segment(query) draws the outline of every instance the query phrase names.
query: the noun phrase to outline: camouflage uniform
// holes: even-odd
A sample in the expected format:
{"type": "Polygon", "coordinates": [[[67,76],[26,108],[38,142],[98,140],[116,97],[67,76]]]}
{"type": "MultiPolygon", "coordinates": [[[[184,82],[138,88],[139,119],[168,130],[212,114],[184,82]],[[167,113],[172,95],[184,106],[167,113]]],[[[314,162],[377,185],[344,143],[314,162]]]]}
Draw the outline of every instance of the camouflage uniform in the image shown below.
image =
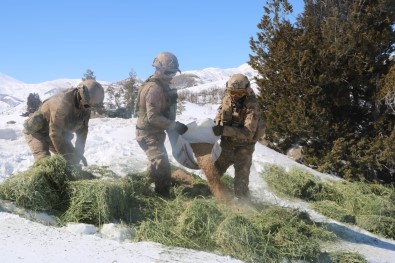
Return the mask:
{"type": "Polygon", "coordinates": [[[231,97],[227,90],[224,97],[215,119],[216,124],[223,126],[223,131],[221,135],[221,145],[222,149],[221,154],[214,164],[217,169],[219,174],[223,175],[232,164],[235,170],[234,187],[236,197],[249,198],[249,188],[248,190],[250,169],[252,162],[252,157],[258,137],[258,133],[260,114],[260,108],[255,95],[251,88],[247,88],[245,96],[236,101],[231,97]]]}
{"type": "Polygon", "coordinates": [[[76,96],[78,92],[77,88],[72,88],[63,91],[43,102],[41,106],[27,121],[27,127],[25,124],[25,136],[35,160],[37,160],[50,155],[50,151],[56,154],[62,154],[66,160],[73,164],[78,164],[83,156],[88,130],[88,123],[90,118],[91,110],[79,106],[76,96]],[[76,134],[76,142],[74,147],[71,141],[73,138],[74,131],[76,134]]]}
{"type": "Polygon", "coordinates": [[[24,122],[24,131],[26,139],[33,155],[36,160],[49,156],[51,152],[55,154],[60,154],[72,165],[79,165],[81,160],[86,166],[86,158],[83,156],[88,132],[88,124],[91,114],[91,106],[98,106],[102,104],[104,97],[104,89],[99,83],[93,80],[87,80],[80,83],[77,88],[71,88],[63,90],[57,94],[44,101],[40,107],[24,122]],[[77,134],[76,135],[75,147],[72,143],[73,133],[77,134]]]}
{"type": "Polygon", "coordinates": [[[177,93],[169,88],[169,84],[165,83],[155,76],[151,76],[139,89],[137,107],[137,112],[138,116],[136,128],[136,140],[145,153],[150,162],[149,169],[149,176],[155,183],[155,191],[160,194],[167,195],[170,187],[171,170],[167,152],[164,144],[166,137],[165,130],[171,128],[174,124],[176,109],[176,105],[177,93]]]}

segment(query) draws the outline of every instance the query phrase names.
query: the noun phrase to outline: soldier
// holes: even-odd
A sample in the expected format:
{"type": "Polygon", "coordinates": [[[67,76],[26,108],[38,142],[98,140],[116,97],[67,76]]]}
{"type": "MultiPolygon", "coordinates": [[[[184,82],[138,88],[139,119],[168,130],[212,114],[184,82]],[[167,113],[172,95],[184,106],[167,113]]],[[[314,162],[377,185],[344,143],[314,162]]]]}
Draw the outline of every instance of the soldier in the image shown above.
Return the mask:
{"type": "Polygon", "coordinates": [[[155,192],[163,196],[169,196],[170,192],[170,184],[171,172],[170,165],[166,149],[164,145],[166,135],[164,130],[173,129],[180,135],[186,132],[188,127],[182,123],[175,121],[176,113],[177,94],[175,90],[171,90],[169,85],[173,77],[180,71],[177,57],[173,54],[168,52],[161,52],[154,60],[152,66],[156,69],[154,74],[147,79],[139,89],[135,111],[138,117],[136,127],[136,139],[141,149],[145,152],[149,162],[149,177],[155,184],[155,192]]]}
{"type": "Polygon", "coordinates": [[[234,74],[226,84],[226,88],[225,95],[214,120],[217,125],[212,128],[215,136],[221,136],[221,146],[222,150],[219,158],[215,161],[214,166],[221,177],[232,164],[235,170],[234,185],[234,190],[236,197],[241,198],[249,199],[249,180],[250,168],[252,164],[252,156],[255,148],[255,144],[258,140],[262,130],[260,119],[260,108],[256,96],[250,86],[250,82],[246,76],[242,74],[234,74]]]}
{"type": "Polygon", "coordinates": [[[24,122],[24,130],[25,136],[31,151],[36,161],[40,159],[51,155],[50,151],[55,154],[61,154],[69,164],[78,167],[81,160],[86,167],[87,163],[84,154],[84,150],[88,132],[88,124],[91,114],[91,107],[102,105],[104,97],[104,90],[100,83],[90,79],[82,82],[75,88],[71,88],[63,90],[43,102],[43,104],[24,122]],[[76,132],[76,136],[75,147],[71,142],[74,136],[76,132]]]}

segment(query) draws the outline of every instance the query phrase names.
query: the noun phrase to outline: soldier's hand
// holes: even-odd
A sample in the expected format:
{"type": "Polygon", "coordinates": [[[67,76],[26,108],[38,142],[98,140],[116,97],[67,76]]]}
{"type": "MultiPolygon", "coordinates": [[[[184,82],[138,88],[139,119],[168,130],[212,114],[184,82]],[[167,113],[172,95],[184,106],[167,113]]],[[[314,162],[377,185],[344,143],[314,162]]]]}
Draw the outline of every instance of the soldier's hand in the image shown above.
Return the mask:
{"type": "Polygon", "coordinates": [[[175,128],[174,128],[178,134],[182,135],[183,134],[188,130],[188,127],[184,124],[180,122],[177,121],[175,124],[175,128]]]}
{"type": "Polygon", "coordinates": [[[224,126],[218,125],[214,126],[213,125],[212,129],[215,136],[221,136],[223,134],[224,126]]]}

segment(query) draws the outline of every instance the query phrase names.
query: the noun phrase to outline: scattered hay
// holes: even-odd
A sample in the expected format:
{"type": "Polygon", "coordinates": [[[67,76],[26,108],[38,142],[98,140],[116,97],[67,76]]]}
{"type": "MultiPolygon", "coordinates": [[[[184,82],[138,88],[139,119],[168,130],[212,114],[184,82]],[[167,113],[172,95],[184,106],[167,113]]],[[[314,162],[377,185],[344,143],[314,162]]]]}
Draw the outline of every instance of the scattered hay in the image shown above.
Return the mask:
{"type": "Polygon", "coordinates": [[[314,262],[320,256],[320,241],[332,241],[336,239],[335,235],[331,233],[324,228],[317,226],[309,217],[307,213],[294,210],[277,207],[272,207],[256,215],[251,219],[255,226],[257,226],[261,233],[267,237],[267,243],[274,247],[269,250],[266,247],[265,257],[270,259],[271,261],[278,262],[279,259],[289,258],[296,259],[301,259],[314,262]]]}
{"type": "Polygon", "coordinates": [[[246,218],[240,215],[231,215],[226,218],[218,227],[214,235],[215,242],[224,254],[232,256],[236,258],[245,260],[249,262],[263,262],[264,257],[267,249],[271,250],[272,249],[267,247],[272,245],[268,241],[267,236],[260,232],[258,228],[246,218]]]}
{"type": "Polygon", "coordinates": [[[0,186],[0,197],[3,199],[12,201],[18,206],[37,211],[47,211],[57,209],[65,205],[67,201],[66,194],[68,189],[67,184],[72,178],[72,172],[70,168],[67,164],[64,158],[59,155],[54,155],[54,156],[42,159],[37,162],[29,169],[13,176],[4,181],[0,186]]]}
{"type": "Polygon", "coordinates": [[[344,196],[343,201],[340,205],[351,211],[356,215],[376,215],[395,216],[395,207],[390,193],[386,194],[382,191],[380,196],[374,193],[377,192],[377,185],[372,184],[343,182],[344,183],[338,183],[334,185],[338,190],[344,196]]]}
{"type": "Polygon", "coordinates": [[[66,212],[62,215],[61,220],[64,222],[80,222],[98,225],[115,221],[123,221],[128,223],[137,221],[147,217],[148,209],[152,207],[152,198],[147,197],[146,185],[142,184],[138,181],[135,182],[127,179],[110,179],[106,180],[87,180],[71,182],[69,186],[70,192],[70,205],[66,212]]]}
{"type": "Polygon", "coordinates": [[[330,262],[337,263],[367,263],[368,261],[361,255],[357,253],[345,252],[331,252],[333,253],[329,253],[330,261],[330,262]]]}
{"type": "Polygon", "coordinates": [[[162,207],[158,207],[155,219],[144,221],[137,230],[136,241],[151,241],[170,246],[176,246],[218,252],[224,255],[229,255],[247,262],[279,262],[279,259],[316,259],[321,254],[318,240],[333,240],[334,236],[324,229],[317,226],[308,218],[307,214],[291,210],[270,208],[262,212],[257,211],[253,214],[244,215],[240,212],[235,212],[228,207],[217,203],[212,199],[197,199],[189,200],[179,195],[176,199],[164,203],[162,207]]]}
{"type": "Polygon", "coordinates": [[[287,172],[282,168],[275,165],[266,165],[266,171],[265,178],[270,187],[274,190],[273,191],[284,197],[299,198],[308,201],[317,201],[327,199],[333,200],[334,201],[342,199],[342,196],[333,188],[329,187],[314,176],[306,171],[294,168],[287,172]]]}
{"type": "Polygon", "coordinates": [[[338,221],[353,224],[357,223],[355,217],[352,212],[340,206],[335,202],[327,200],[323,201],[315,202],[310,206],[314,209],[324,215],[330,218],[334,219],[338,221]]]}
{"type": "Polygon", "coordinates": [[[210,249],[214,244],[212,238],[212,234],[216,229],[220,223],[224,220],[224,216],[220,210],[217,207],[214,202],[209,200],[203,199],[196,199],[190,203],[180,216],[178,224],[176,227],[176,232],[182,236],[187,239],[192,239],[199,246],[194,248],[199,248],[210,249]]]}
{"type": "Polygon", "coordinates": [[[356,217],[357,225],[364,229],[368,230],[369,231],[383,236],[387,238],[391,238],[394,239],[395,235],[395,219],[394,217],[390,217],[377,215],[360,215],[356,217]]]}
{"type": "Polygon", "coordinates": [[[168,201],[163,201],[154,211],[154,218],[144,220],[139,227],[135,237],[135,241],[151,241],[160,243],[164,245],[171,246],[187,247],[192,247],[196,246],[192,241],[184,239],[179,235],[174,230],[177,225],[177,220],[185,208],[185,201],[181,196],[177,196],[174,200],[168,201]]]}
{"type": "Polygon", "coordinates": [[[386,187],[382,185],[363,183],[353,183],[344,181],[338,182],[320,182],[312,175],[310,175],[306,172],[293,169],[288,173],[283,169],[273,165],[267,167],[267,173],[265,176],[269,185],[278,193],[284,196],[297,197],[309,201],[322,201],[312,205],[315,209],[327,216],[340,221],[350,223],[354,223],[363,228],[374,233],[384,235],[390,238],[395,238],[393,230],[393,219],[395,216],[395,192],[393,187],[386,187]],[[373,220],[369,222],[365,222],[364,217],[377,218],[381,220],[373,220]]]}

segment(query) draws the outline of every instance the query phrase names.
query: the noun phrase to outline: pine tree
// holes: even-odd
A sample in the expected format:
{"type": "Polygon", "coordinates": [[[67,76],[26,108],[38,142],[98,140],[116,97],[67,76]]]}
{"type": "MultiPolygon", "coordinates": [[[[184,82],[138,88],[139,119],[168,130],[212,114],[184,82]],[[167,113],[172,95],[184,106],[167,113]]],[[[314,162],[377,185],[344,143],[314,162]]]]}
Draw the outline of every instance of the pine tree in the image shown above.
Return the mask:
{"type": "Polygon", "coordinates": [[[121,84],[117,86],[110,85],[106,91],[108,98],[108,105],[110,109],[115,110],[115,113],[111,113],[111,117],[115,117],[130,118],[134,112],[137,95],[138,89],[135,73],[133,70],[129,72],[129,78],[121,82],[121,84]]]}
{"type": "Polygon", "coordinates": [[[84,72],[84,75],[82,79],[84,81],[90,79],[96,80],[96,76],[95,76],[93,71],[91,69],[87,69],[86,72],[85,74],[84,72]]]}
{"type": "Polygon", "coordinates": [[[381,169],[387,162],[378,165],[376,160],[370,158],[373,153],[377,156],[381,154],[376,145],[384,143],[378,139],[378,126],[374,123],[385,119],[389,128],[395,124],[378,112],[378,105],[383,105],[378,100],[377,96],[382,78],[387,74],[391,63],[385,63],[394,48],[395,32],[394,34],[395,8],[391,0],[364,1],[356,0],[324,0],[320,1],[306,0],[304,12],[298,17],[296,23],[291,23],[287,17],[292,10],[287,0],[282,1],[268,1],[262,20],[258,25],[259,31],[256,39],[251,38],[250,45],[254,54],[250,56],[250,65],[259,72],[260,77],[256,80],[259,87],[267,138],[277,145],[277,149],[284,152],[291,145],[296,143],[306,145],[304,162],[327,172],[337,173],[344,177],[355,179],[357,178],[376,179],[384,176],[379,172],[388,173],[381,169]]]}
{"type": "Polygon", "coordinates": [[[134,112],[136,100],[138,92],[138,88],[136,84],[136,75],[135,73],[132,69],[129,73],[129,77],[125,82],[123,85],[123,97],[125,102],[125,106],[128,117],[132,116],[134,112]]]}

